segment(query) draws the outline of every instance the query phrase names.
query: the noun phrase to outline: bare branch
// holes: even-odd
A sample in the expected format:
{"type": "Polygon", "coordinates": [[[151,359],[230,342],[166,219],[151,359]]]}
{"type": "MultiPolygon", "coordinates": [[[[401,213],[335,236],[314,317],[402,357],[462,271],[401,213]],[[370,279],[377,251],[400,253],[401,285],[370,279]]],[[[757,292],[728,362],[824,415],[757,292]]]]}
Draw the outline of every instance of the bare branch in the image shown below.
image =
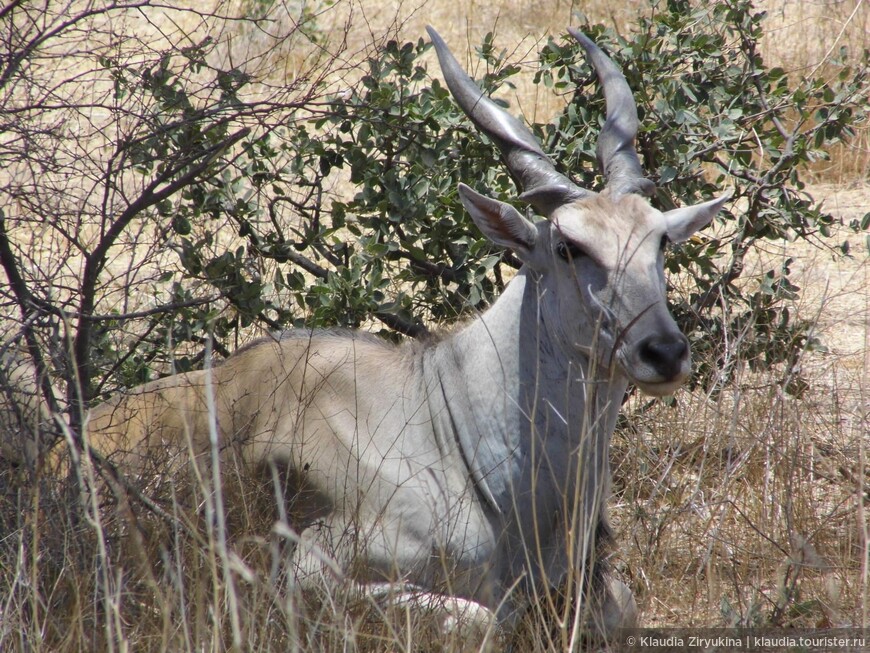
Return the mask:
{"type": "MultiPolygon", "coordinates": [[[[81,286],[81,316],[90,315],[93,311],[96,299],[96,288],[99,274],[105,264],[108,250],[116,241],[119,235],[137,215],[176,193],[190,184],[211,166],[216,156],[250,134],[250,129],[244,128],[203,152],[197,153],[192,157],[179,163],[153,181],[141,194],[113,223],[93,249],[87,256],[81,286]],[[171,179],[186,169],[178,178],[171,179]]],[[[73,347],[74,360],[82,388],[87,391],[91,376],[90,363],[88,357],[90,344],[91,322],[83,317],[79,319],[73,347]]]]}

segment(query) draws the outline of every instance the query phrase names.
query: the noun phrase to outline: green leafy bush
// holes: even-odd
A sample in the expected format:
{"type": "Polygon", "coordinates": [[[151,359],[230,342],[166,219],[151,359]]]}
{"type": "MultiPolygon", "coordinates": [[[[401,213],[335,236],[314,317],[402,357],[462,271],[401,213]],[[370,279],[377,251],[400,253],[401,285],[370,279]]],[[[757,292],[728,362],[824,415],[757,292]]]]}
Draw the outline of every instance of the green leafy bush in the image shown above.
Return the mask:
{"type": "MultiPolygon", "coordinates": [[[[460,180],[505,199],[518,195],[494,148],[463,117],[440,82],[427,42],[388,44],[365,61],[357,83],[330,97],[320,91],[325,74],[302,77],[279,102],[248,91],[256,80],[246,72],[207,63],[217,44],[206,39],[145,58],[95,55],[100,70],[113,81],[113,96],[104,103],[121,127],[104,145],[109,154],[69,168],[93,186],[88,200],[59,216],[54,210],[65,190],[31,179],[4,187],[2,205],[20,207],[0,217],[0,259],[9,281],[2,292],[38,370],[62,381],[71,413],[120,387],[200,365],[208,350],[226,356],[258,328],[365,326],[391,336],[423,337],[434,327],[482,311],[502,290],[519,261],[483,240],[459,204],[455,189],[460,180]],[[36,242],[21,238],[36,220],[84,260],[79,285],[58,294],[51,267],[34,266],[36,242]],[[130,243],[129,234],[148,234],[149,250],[130,265],[124,301],[107,289],[121,277],[108,268],[130,243]],[[169,253],[176,262],[145,278],[134,274],[169,253]],[[152,300],[145,309],[128,300],[137,291],[152,300]],[[100,230],[96,241],[78,237],[84,228],[100,230]]],[[[684,290],[673,295],[675,315],[692,340],[698,363],[697,383],[712,384],[728,376],[722,342],[740,342],[741,358],[758,369],[781,368],[789,391],[801,390],[792,367],[802,351],[816,345],[809,325],[790,314],[785,306],[799,292],[786,265],[746,279],[745,259],[760,240],[808,239],[828,247],[833,219],[805,194],[800,172],[867,119],[867,58],[830,62],[839,74],[800,80],[765,65],[759,52],[762,17],[746,0],[707,4],[675,1],[660,5],[628,38],[597,25],[580,25],[622,67],[637,99],[641,121],[638,145],[646,170],[659,187],[653,203],[664,210],[734,188],[734,202],[718,228],[671,251],[666,265],[684,290]]],[[[602,121],[603,99],[577,44],[560,35],[543,46],[533,83],[565,99],[564,108],[547,123],[531,125],[559,167],[583,186],[595,187],[594,143],[602,121]]],[[[30,171],[61,164],[31,147],[40,122],[55,110],[34,104],[23,111],[10,91],[1,112],[4,124],[15,125],[0,164],[31,158],[30,171]]],[[[500,53],[491,34],[477,50],[487,72],[480,82],[489,93],[513,87],[522,69],[500,53]]],[[[0,78],[8,90],[27,80],[28,69],[19,67],[0,78]]],[[[23,40],[18,60],[38,56],[23,40]]],[[[71,102],[67,112],[82,117],[88,107],[71,102]]]]}
{"type": "MultiPolygon", "coordinates": [[[[830,145],[853,136],[855,124],[866,120],[866,54],[858,70],[837,61],[841,73],[834,78],[790,79],[782,69],[766,67],[758,50],[763,14],[744,1],[699,6],[672,1],[644,20],[630,39],[593,24],[582,26],[621,65],[637,98],[642,125],[637,144],[648,172],[659,187],[653,203],[664,209],[710,197],[729,186],[736,191],[732,210],[715,236],[697,238],[670,252],[668,270],[688,277],[690,291],[674,296],[676,315],[693,340],[699,366],[696,381],[707,384],[724,377],[722,342],[740,342],[741,358],[758,370],[780,365],[790,391],[801,389],[791,370],[800,352],[817,345],[810,324],[792,317],[786,305],[801,290],[790,280],[788,263],[748,280],[744,270],[745,257],[760,240],[805,239],[827,246],[833,219],[807,196],[799,174],[805,165],[826,157],[830,145]]],[[[290,273],[279,269],[273,281],[294,296],[293,322],[319,326],[357,326],[374,316],[390,329],[417,336],[432,325],[483,309],[498,294],[518,262],[508,253],[492,249],[481,237],[459,205],[454,188],[460,180],[507,199],[518,194],[495,152],[458,112],[435,72],[422,64],[428,43],[392,43],[367,61],[359,86],[333,102],[327,115],[265,137],[259,142],[273,196],[259,204],[282,201],[285,184],[316,188],[308,203],[294,205],[303,232],[292,243],[269,223],[243,229],[258,254],[286,261],[288,246],[295,257],[290,273]],[[346,174],[355,192],[326,199],[325,187],[338,169],[346,174]]],[[[596,187],[594,149],[603,114],[603,99],[576,43],[560,36],[544,46],[533,82],[569,99],[551,122],[532,126],[561,168],[584,186],[596,187]]],[[[521,70],[496,51],[491,34],[477,50],[488,72],[480,82],[491,93],[510,85],[521,70]]]]}

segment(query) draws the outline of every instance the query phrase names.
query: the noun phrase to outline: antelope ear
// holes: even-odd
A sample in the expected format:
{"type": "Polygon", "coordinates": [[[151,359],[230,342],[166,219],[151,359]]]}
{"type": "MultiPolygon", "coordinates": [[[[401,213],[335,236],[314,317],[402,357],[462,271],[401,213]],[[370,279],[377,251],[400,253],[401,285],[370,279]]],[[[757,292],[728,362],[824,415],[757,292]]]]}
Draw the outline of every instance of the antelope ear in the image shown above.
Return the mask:
{"type": "Polygon", "coordinates": [[[696,232],[709,224],[731,195],[730,191],[720,198],[696,205],[679,208],[664,213],[667,227],[667,235],[672,242],[681,242],[686,240],[696,232]]]}
{"type": "Polygon", "coordinates": [[[534,247],[537,236],[537,231],[533,223],[528,220],[509,204],[482,195],[460,182],[458,189],[460,199],[474,221],[488,239],[499,245],[512,249],[521,257],[530,254],[534,247]]]}

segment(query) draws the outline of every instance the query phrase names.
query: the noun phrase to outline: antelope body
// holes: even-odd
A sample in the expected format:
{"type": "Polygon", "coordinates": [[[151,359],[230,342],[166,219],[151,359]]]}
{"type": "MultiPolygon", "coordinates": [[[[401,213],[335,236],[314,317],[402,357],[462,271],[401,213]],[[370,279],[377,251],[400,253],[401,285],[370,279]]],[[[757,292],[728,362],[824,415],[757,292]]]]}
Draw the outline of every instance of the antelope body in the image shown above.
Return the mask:
{"type": "Polygon", "coordinates": [[[601,194],[582,189],[556,170],[528,129],[485,97],[461,69],[439,36],[430,29],[449,89],[472,121],[498,145],[527,202],[548,219],[533,223],[510,206],[460,185],[461,200],[487,238],[512,250],[526,264],[491,308],[456,332],[437,341],[395,346],[356,332],[293,332],[255,342],[214,368],[161,379],[93,410],[86,430],[93,449],[112,453],[121,468],[139,473],[153,465],[154,452],[206,455],[215,440],[221,451],[232,452],[253,469],[274,465],[287,473],[292,527],[301,535],[292,557],[302,587],[337,581],[335,575],[396,600],[437,595],[509,624],[543,593],[573,578],[577,593],[595,613],[583,618],[603,630],[630,622],[633,602],[624,590],[613,596],[599,554],[607,534],[606,503],[610,475],[607,449],[628,383],[654,395],[671,394],[691,370],[689,348],[666,307],[662,248],[667,241],[682,241],[711,220],[726,198],[661,214],[644,198],[653,188],[643,176],[633,144],[637,129],[637,112],[624,78],[614,64],[582,34],[573,33],[586,50],[606,93],[608,118],[599,139],[599,156],[608,184],[601,194]]]}

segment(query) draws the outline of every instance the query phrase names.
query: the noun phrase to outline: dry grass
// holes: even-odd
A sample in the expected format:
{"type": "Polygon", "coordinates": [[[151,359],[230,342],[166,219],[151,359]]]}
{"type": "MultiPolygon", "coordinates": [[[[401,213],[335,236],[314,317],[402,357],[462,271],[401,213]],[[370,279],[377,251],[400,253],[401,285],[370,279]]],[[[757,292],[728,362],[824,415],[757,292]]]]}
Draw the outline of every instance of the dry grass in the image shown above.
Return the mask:
{"type": "MultiPolygon", "coordinates": [[[[799,398],[783,392],[788,370],[779,375],[751,373],[740,357],[740,342],[730,344],[727,353],[738,374],[720,392],[707,396],[685,393],[674,409],[660,406],[646,413],[637,412],[615,447],[621,489],[619,511],[626,567],[635,570],[635,587],[644,599],[648,623],[714,625],[768,623],[809,626],[868,625],[868,587],[868,456],[870,366],[870,271],[860,235],[844,231],[838,235],[855,245],[856,258],[845,260],[804,244],[782,243],[756,255],[758,265],[793,257],[796,281],[804,290],[789,310],[815,322],[816,333],[828,350],[803,354],[799,369],[810,385],[799,398]]],[[[822,186],[816,190],[846,222],[864,213],[869,190],[866,186],[850,190],[822,186]]]]}
{"type": "MultiPolygon", "coordinates": [[[[647,625],[676,626],[752,625],[870,626],[870,412],[870,273],[862,238],[842,232],[854,241],[854,259],[836,259],[823,251],[786,243],[756,255],[762,260],[795,257],[803,291],[792,310],[814,322],[828,352],[806,352],[800,364],[810,386],[800,398],[783,393],[783,374],[753,374],[741,358],[739,342],[729,344],[728,353],[737,375],[714,394],[682,393],[675,407],[647,406],[635,397],[625,411],[631,418],[614,440],[616,569],[636,593],[647,625]]],[[[287,534],[273,528],[271,488],[248,487],[243,479],[225,487],[226,533],[190,517],[186,507],[208,505],[210,495],[197,481],[162,485],[166,516],[188,515],[178,523],[140,511],[136,520],[108,487],[99,498],[76,495],[75,485],[49,477],[21,478],[15,470],[0,471],[0,651],[188,651],[238,649],[249,651],[296,650],[476,650],[478,639],[442,640],[402,612],[385,621],[370,604],[345,605],[340,596],[317,606],[293,591],[282,566],[287,534]]],[[[498,41],[526,60],[542,39],[573,22],[574,4],[539,0],[453,3],[430,0],[421,3],[343,2],[320,19],[325,29],[353,24],[347,57],[356,57],[393,36],[417,40],[431,23],[453,44],[479,43],[483,33],[495,29],[498,41]]],[[[823,66],[838,45],[863,46],[870,22],[867,2],[813,4],[800,0],[774,4],[766,46],[769,60],[796,72],[823,66]]],[[[816,171],[819,178],[834,184],[814,189],[844,221],[860,217],[870,205],[868,135],[832,153],[832,164],[816,171]]],[[[618,10],[600,2],[581,5],[587,16],[630,30],[633,15],[649,10],[645,3],[622,3],[618,10]]],[[[548,101],[526,96],[519,103],[528,114],[546,110],[548,101]]]]}
{"type": "MultiPolygon", "coordinates": [[[[789,310],[815,321],[817,333],[829,350],[804,354],[799,365],[810,386],[797,398],[783,392],[784,376],[751,373],[740,358],[740,342],[731,344],[728,354],[739,373],[719,393],[708,395],[684,393],[675,408],[660,406],[646,413],[637,411],[616,444],[620,530],[624,559],[646,610],[646,623],[664,625],[780,624],[819,627],[868,624],[868,481],[870,359],[870,270],[865,252],[845,260],[805,245],[783,243],[775,250],[757,253],[767,263],[788,257],[795,258],[796,281],[804,290],[789,310]]],[[[816,189],[845,220],[861,216],[867,205],[868,187],[849,190],[830,187],[816,189]]],[[[863,237],[844,231],[840,236],[858,246],[863,237]]]]}

